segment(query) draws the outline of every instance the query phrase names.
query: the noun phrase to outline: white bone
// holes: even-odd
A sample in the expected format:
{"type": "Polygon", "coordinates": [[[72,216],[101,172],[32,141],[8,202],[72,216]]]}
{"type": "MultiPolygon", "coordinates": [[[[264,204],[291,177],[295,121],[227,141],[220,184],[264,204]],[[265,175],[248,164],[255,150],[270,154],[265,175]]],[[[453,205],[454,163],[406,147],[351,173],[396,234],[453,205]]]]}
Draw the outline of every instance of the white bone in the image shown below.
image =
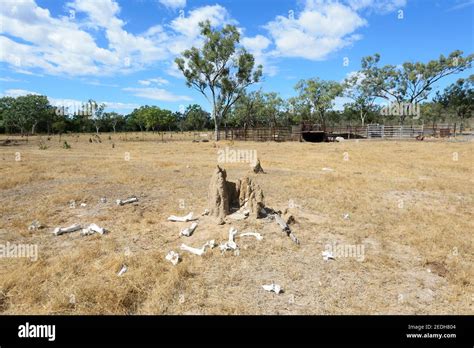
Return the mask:
{"type": "Polygon", "coordinates": [[[202,249],[203,247],[204,251],[206,247],[211,248],[211,249],[217,246],[217,243],[216,245],[215,240],[211,240],[207,242],[203,245],[202,249]]]}
{"type": "Polygon", "coordinates": [[[202,256],[206,250],[206,248],[213,248],[217,245],[216,244],[214,240],[211,240],[207,242],[200,248],[198,248],[190,247],[183,243],[180,248],[181,248],[181,250],[187,251],[191,253],[195,254],[199,256],[202,256]]]}
{"type": "Polygon", "coordinates": [[[174,265],[175,265],[179,262],[180,258],[179,254],[173,251],[171,251],[166,255],[165,259],[169,261],[174,265]]]}
{"type": "Polygon", "coordinates": [[[189,228],[182,229],[180,232],[180,235],[187,236],[191,236],[192,234],[196,228],[198,224],[197,222],[193,222],[189,228]]]}
{"type": "Polygon", "coordinates": [[[203,216],[209,215],[209,213],[210,213],[208,209],[205,209],[203,213],[200,215],[203,216]]]}
{"type": "Polygon", "coordinates": [[[90,235],[96,233],[98,233],[102,235],[106,232],[106,230],[93,223],[94,224],[91,224],[82,230],[81,234],[84,235],[90,235]]]}
{"type": "Polygon", "coordinates": [[[172,215],[169,218],[168,216],[168,221],[179,222],[184,222],[193,221],[197,219],[193,218],[193,212],[190,212],[188,215],[180,217],[172,215]]]}
{"type": "Polygon", "coordinates": [[[243,233],[239,235],[239,237],[252,236],[253,236],[258,240],[260,241],[263,240],[263,235],[262,237],[260,233],[250,232],[246,232],[248,233],[243,233]]]}
{"type": "Polygon", "coordinates": [[[227,250],[236,250],[238,247],[236,243],[235,242],[235,237],[237,233],[237,230],[233,227],[232,226],[229,230],[229,235],[228,240],[226,243],[222,244],[219,246],[220,250],[224,251],[227,250]]]}
{"type": "Polygon", "coordinates": [[[122,276],[128,269],[126,265],[123,265],[121,269],[118,273],[117,275],[120,276],[122,276]]]}
{"type": "Polygon", "coordinates": [[[39,221],[35,220],[34,220],[30,226],[28,228],[29,231],[34,231],[39,229],[43,227],[42,226],[39,221]]]}
{"type": "Polygon", "coordinates": [[[73,225],[64,228],[58,227],[53,231],[53,234],[57,236],[66,233],[68,233],[77,231],[81,229],[81,225],[77,224],[73,224],[73,225]]]}
{"type": "Polygon", "coordinates": [[[283,291],[282,290],[280,285],[272,283],[272,284],[262,286],[264,290],[271,292],[272,291],[276,293],[277,294],[278,294],[283,291]]]}
{"type": "Polygon", "coordinates": [[[85,203],[81,203],[80,205],[81,207],[85,207],[88,205],[85,203]]]}
{"type": "Polygon", "coordinates": [[[331,259],[333,260],[335,259],[332,252],[328,251],[323,251],[322,253],[323,259],[327,261],[331,259]]]}
{"type": "Polygon", "coordinates": [[[116,204],[121,206],[127,204],[131,203],[138,202],[138,198],[134,197],[130,197],[132,198],[129,198],[125,200],[119,200],[121,199],[116,200],[116,204]]]}
{"type": "Polygon", "coordinates": [[[322,171],[328,172],[332,172],[335,171],[331,168],[324,167],[323,169],[322,167],[322,171]]]}
{"type": "Polygon", "coordinates": [[[205,250],[204,248],[196,248],[190,247],[183,243],[180,247],[181,249],[182,250],[187,251],[196,255],[201,256],[204,254],[205,250]]]}

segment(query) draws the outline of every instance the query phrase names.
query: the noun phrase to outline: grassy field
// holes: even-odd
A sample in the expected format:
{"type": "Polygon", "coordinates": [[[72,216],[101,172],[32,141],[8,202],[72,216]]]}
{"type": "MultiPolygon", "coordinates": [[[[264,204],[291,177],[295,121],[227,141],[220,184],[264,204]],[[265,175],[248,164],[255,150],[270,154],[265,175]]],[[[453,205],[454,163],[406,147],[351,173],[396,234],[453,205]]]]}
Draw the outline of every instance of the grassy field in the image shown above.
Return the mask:
{"type": "Polygon", "coordinates": [[[430,141],[416,142],[348,141],[341,143],[314,143],[192,142],[192,133],[183,141],[157,135],[115,135],[101,134],[101,143],[89,142],[90,135],[54,137],[30,137],[29,142],[0,147],[0,243],[38,245],[38,259],[0,257],[0,312],[4,314],[410,314],[473,314],[473,199],[473,142],[430,141]],[[263,189],[266,205],[277,210],[288,208],[297,221],[290,227],[302,243],[298,246],[282,233],[274,222],[248,219],[217,227],[208,217],[200,217],[199,226],[191,237],[179,237],[179,230],[191,223],[167,222],[168,215],[184,215],[191,211],[198,215],[207,208],[207,193],[210,177],[217,163],[217,150],[226,148],[256,150],[266,174],[251,175],[247,163],[223,163],[230,181],[250,174],[263,189]],[[262,242],[251,238],[238,239],[240,254],[212,249],[201,257],[178,250],[181,243],[197,247],[210,239],[225,242],[230,225],[242,232],[255,231],[264,235],[262,242]],[[110,231],[104,235],[81,236],[79,232],[56,236],[51,233],[56,226],[95,223],[110,231]],[[364,258],[347,256],[325,261],[321,254],[328,245],[363,246],[364,258]],[[273,282],[282,285],[285,293],[277,294],[264,291],[261,285],[273,282]],[[170,250],[179,251],[183,261],[174,266],[164,258],[170,250]],[[117,206],[115,200],[133,196],[140,198],[137,204],[117,206]],[[36,231],[27,230],[33,220],[37,220],[45,227],[36,231]],[[121,277],[117,275],[123,264],[129,268],[121,277]],[[65,139],[71,149],[62,148],[65,139]]]}

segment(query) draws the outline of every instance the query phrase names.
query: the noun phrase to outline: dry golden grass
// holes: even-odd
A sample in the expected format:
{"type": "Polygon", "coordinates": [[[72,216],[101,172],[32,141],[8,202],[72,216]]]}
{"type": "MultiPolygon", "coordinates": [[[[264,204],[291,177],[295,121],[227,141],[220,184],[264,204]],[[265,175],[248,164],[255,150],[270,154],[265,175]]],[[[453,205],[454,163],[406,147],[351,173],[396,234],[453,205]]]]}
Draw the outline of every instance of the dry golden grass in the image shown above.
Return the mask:
{"type": "MultiPolygon", "coordinates": [[[[159,134],[102,135],[102,143],[89,143],[89,135],[42,138],[49,148],[40,151],[38,138],[32,137],[27,144],[0,147],[0,243],[37,244],[39,253],[37,262],[22,258],[0,258],[0,312],[6,314],[184,314],[408,314],[473,313],[473,162],[473,143],[441,141],[425,142],[368,141],[336,143],[259,143],[249,142],[191,143],[192,135],[188,134],[186,140],[162,142],[159,134]],[[204,217],[192,237],[179,237],[179,229],[190,224],[166,222],[168,215],[200,214],[206,207],[207,189],[212,171],[217,162],[217,147],[256,150],[266,174],[254,177],[264,191],[267,206],[282,210],[291,203],[296,222],[292,228],[302,244],[296,247],[272,222],[246,220],[232,223],[240,231],[259,231],[265,238],[260,243],[251,238],[238,240],[241,255],[222,254],[216,247],[201,258],[178,250],[181,243],[198,246],[210,239],[225,241],[229,225],[217,226],[204,217]],[[324,262],[321,253],[328,243],[343,245],[364,244],[366,258],[361,262],[349,257],[324,262]],[[78,232],[55,237],[50,233],[55,226],[93,222],[111,231],[107,235],[82,237],[78,232]],[[281,285],[286,292],[279,295],[266,292],[260,287],[273,281],[281,285]],[[180,251],[183,261],[175,267],[163,258],[171,250],[180,251]],[[135,195],[141,200],[137,205],[116,206],[114,200],[135,195]],[[29,233],[28,225],[38,219],[46,228],[29,233]],[[116,275],[124,263],[129,270],[120,278],[116,275]],[[71,145],[71,149],[62,149],[64,139],[71,145]],[[20,152],[21,161],[15,161],[15,152],[20,152]],[[71,200],[76,200],[76,208],[68,207],[71,200]],[[322,172],[323,167],[333,168],[333,172],[322,172]],[[100,203],[100,197],[107,197],[107,204],[100,203]],[[350,219],[342,219],[345,213],[350,213],[350,219]]],[[[234,180],[248,174],[250,169],[246,163],[226,163],[228,178],[234,180]]]]}

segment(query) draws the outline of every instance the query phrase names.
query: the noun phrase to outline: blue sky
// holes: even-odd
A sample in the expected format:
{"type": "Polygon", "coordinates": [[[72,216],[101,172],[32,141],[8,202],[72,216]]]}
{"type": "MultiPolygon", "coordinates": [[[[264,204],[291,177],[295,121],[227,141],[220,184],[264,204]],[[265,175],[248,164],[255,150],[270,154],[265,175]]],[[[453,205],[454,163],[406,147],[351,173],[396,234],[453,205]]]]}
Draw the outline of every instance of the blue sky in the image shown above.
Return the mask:
{"type": "MultiPolygon", "coordinates": [[[[339,81],[360,68],[360,58],[375,53],[381,54],[381,64],[400,64],[406,61],[427,61],[457,49],[469,54],[474,52],[473,28],[474,0],[239,0],[72,0],[63,2],[54,0],[0,0],[0,94],[15,96],[30,93],[46,94],[53,103],[82,102],[92,98],[108,105],[108,109],[127,114],[140,105],[154,105],[175,110],[192,103],[198,103],[208,109],[207,101],[195,91],[188,88],[173,63],[175,57],[186,48],[200,45],[198,22],[208,18],[214,26],[221,26],[230,23],[236,25],[242,33],[241,44],[254,54],[258,62],[264,64],[264,80],[254,88],[279,92],[284,99],[295,95],[294,86],[299,79],[314,77],[339,81]]],[[[472,69],[461,74],[449,77],[439,82],[435,87],[443,88],[457,79],[473,73],[472,69]]]]}

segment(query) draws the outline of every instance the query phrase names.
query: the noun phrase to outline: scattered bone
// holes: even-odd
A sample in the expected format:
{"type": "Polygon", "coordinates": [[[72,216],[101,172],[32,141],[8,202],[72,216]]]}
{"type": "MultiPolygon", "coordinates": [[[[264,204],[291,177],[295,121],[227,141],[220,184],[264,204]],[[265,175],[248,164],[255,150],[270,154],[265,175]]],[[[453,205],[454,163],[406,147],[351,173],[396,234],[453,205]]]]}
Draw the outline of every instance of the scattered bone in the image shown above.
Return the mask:
{"type": "Polygon", "coordinates": [[[101,197],[100,201],[102,202],[100,203],[107,203],[107,198],[105,197],[101,197]]]}
{"type": "Polygon", "coordinates": [[[116,275],[121,276],[126,272],[127,272],[128,268],[126,265],[123,265],[121,269],[118,273],[118,274],[116,275]]]}
{"type": "Polygon", "coordinates": [[[85,207],[88,205],[85,203],[81,203],[80,205],[81,207],[85,207]]]}
{"type": "Polygon", "coordinates": [[[260,233],[250,232],[245,232],[247,233],[243,233],[239,235],[239,237],[252,236],[254,237],[259,241],[263,240],[263,235],[262,237],[260,233]]]}
{"type": "Polygon", "coordinates": [[[93,223],[94,224],[91,224],[87,227],[83,229],[82,230],[81,234],[85,236],[97,233],[101,235],[105,234],[106,230],[93,223]]]}
{"type": "Polygon", "coordinates": [[[180,235],[190,237],[196,228],[198,224],[197,222],[193,222],[191,226],[188,228],[183,229],[180,231],[180,235]]]}
{"type": "Polygon", "coordinates": [[[197,220],[196,218],[193,218],[193,212],[191,212],[185,216],[180,217],[173,215],[172,214],[169,218],[168,216],[168,221],[179,222],[185,222],[197,220]]]}
{"type": "Polygon", "coordinates": [[[300,243],[298,239],[293,233],[287,223],[283,220],[279,214],[275,213],[274,216],[275,222],[279,225],[283,232],[285,232],[292,240],[294,242],[297,244],[299,244],[300,243]]]}
{"type": "Polygon", "coordinates": [[[178,265],[176,264],[180,261],[180,257],[179,254],[173,251],[171,251],[166,255],[165,259],[169,261],[174,265],[178,265]]]}
{"type": "Polygon", "coordinates": [[[349,220],[350,218],[350,214],[348,213],[344,213],[343,216],[344,221],[345,220],[349,220]]]}
{"type": "Polygon", "coordinates": [[[136,197],[132,197],[125,200],[116,199],[118,200],[116,200],[116,204],[121,206],[126,204],[135,203],[133,202],[138,202],[138,198],[136,197]]]}
{"type": "Polygon", "coordinates": [[[181,250],[187,251],[191,253],[195,254],[199,256],[201,256],[204,254],[205,250],[205,247],[199,248],[190,247],[183,243],[183,244],[180,245],[181,250]]]}
{"type": "Polygon", "coordinates": [[[198,248],[190,247],[183,243],[180,248],[182,249],[180,250],[184,250],[197,255],[200,256],[202,256],[206,250],[206,248],[210,248],[211,249],[215,247],[216,245],[215,241],[213,240],[211,240],[207,242],[200,248],[198,248]]]}
{"type": "Polygon", "coordinates": [[[332,252],[326,250],[322,252],[323,259],[326,261],[331,260],[335,260],[335,259],[332,252]]]}
{"type": "Polygon", "coordinates": [[[274,292],[277,294],[283,292],[280,285],[273,283],[271,284],[262,286],[264,290],[271,292],[273,291],[274,292]]]}
{"type": "Polygon", "coordinates": [[[56,236],[62,235],[61,234],[73,232],[80,230],[82,228],[81,225],[77,224],[76,224],[71,225],[71,226],[63,228],[59,227],[55,228],[54,232],[52,233],[56,236]]]}
{"type": "Polygon", "coordinates": [[[328,172],[332,172],[335,171],[331,168],[325,167],[321,169],[323,170],[322,171],[328,172]]]}
{"type": "Polygon", "coordinates": [[[42,226],[38,220],[34,220],[28,228],[29,231],[35,231],[41,228],[42,228],[42,226]]]}
{"type": "Polygon", "coordinates": [[[237,230],[233,227],[232,226],[229,230],[229,232],[228,241],[225,243],[220,245],[219,247],[221,251],[230,250],[236,250],[238,247],[236,243],[235,242],[235,237],[237,233],[237,230]]]}
{"type": "Polygon", "coordinates": [[[205,209],[203,213],[202,212],[201,216],[205,216],[209,215],[209,210],[207,209],[205,209]]]}
{"type": "Polygon", "coordinates": [[[260,161],[258,158],[257,161],[253,167],[252,169],[255,174],[261,174],[259,173],[265,174],[265,173],[262,167],[261,166],[260,161]]]}

